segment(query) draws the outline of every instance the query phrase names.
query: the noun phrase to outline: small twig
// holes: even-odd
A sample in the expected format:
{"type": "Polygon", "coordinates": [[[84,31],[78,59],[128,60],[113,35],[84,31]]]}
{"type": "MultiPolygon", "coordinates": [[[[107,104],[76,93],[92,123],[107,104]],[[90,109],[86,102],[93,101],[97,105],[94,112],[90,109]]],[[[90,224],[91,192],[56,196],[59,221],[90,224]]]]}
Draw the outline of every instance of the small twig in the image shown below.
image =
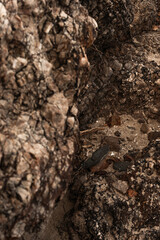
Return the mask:
{"type": "Polygon", "coordinates": [[[88,148],[92,147],[92,145],[82,145],[82,148],[88,148]]]}
{"type": "Polygon", "coordinates": [[[91,48],[95,50],[95,51],[99,53],[100,57],[101,57],[105,54],[99,50],[94,43],[93,45],[92,43],[92,47],[91,48]]]}
{"type": "Polygon", "coordinates": [[[85,130],[81,131],[80,132],[81,137],[82,136],[89,133],[95,132],[101,130],[103,130],[107,127],[105,126],[109,126],[106,124],[102,125],[105,127],[97,127],[85,130]]]}

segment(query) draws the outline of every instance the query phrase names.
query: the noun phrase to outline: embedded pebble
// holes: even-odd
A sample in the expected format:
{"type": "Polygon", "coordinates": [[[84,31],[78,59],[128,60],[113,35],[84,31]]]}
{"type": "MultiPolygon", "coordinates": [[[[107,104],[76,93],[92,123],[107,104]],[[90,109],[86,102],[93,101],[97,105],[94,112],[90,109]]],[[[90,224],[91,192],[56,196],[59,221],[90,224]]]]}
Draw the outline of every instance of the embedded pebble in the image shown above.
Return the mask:
{"type": "Polygon", "coordinates": [[[124,194],[126,193],[128,189],[128,185],[127,182],[119,180],[116,182],[115,182],[112,184],[114,188],[115,188],[124,194]]]}
{"type": "Polygon", "coordinates": [[[98,149],[92,154],[91,158],[89,158],[85,163],[84,161],[83,167],[86,168],[90,168],[92,167],[101,161],[107,154],[109,150],[109,146],[107,145],[103,145],[105,146],[101,147],[98,149]]]}
{"type": "Polygon", "coordinates": [[[127,169],[131,164],[129,161],[124,161],[126,162],[114,162],[113,164],[113,168],[118,171],[121,172],[122,171],[126,171],[127,169]]]}
{"type": "Polygon", "coordinates": [[[140,129],[143,134],[144,132],[144,134],[148,132],[149,130],[148,125],[144,123],[143,123],[140,129]]]}
{"type": "Polygon", "coordinates": [[[114,62],[112,64],[112,69],[116,71],[120,71],[121,70],[123,66],[122,63],[121,64],[118,60],[114,60],[114,62]]]}

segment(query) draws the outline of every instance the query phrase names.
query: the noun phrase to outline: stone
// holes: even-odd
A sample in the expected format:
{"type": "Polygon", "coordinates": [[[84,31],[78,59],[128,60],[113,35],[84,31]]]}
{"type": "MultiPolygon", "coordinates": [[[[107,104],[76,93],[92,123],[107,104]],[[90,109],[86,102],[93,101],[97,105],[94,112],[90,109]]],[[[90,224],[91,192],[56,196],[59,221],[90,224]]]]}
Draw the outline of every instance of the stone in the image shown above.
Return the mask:
{"type": "Polygon", "coordinates": [[[68,118],[67,122],[69,127],[72,129],[73,129],[75,121],[74,117],[68,117],[68,118]]]}
{"type": "Polygon", "coordinates": [[[155,82],[156,85],[160,86],[160,79],[157,79],[155,82]]]}
{"type": "Polygon", "coordinates": [[[118,60],[114,60],[114,62],[112,64],[112,69],[115,71],[120,71],[121,70],[123,66],[122,63],[121,64],[118,60]]]}
{"type": "Polygon", "coordinates": [[[19,196],[20,196],[22,201],[26,204],[31,200],[31,193],[25,189],[21,186],[20,186],[18,187],[17,187],[16,191],[19,196]]]}
{"type": "Polygon", "coordinates": [[[156,114],[160,111],[159,110],[158,108],[154,106],[150,106],[150,112],[154,114],[156,114]]]}
{"type": "Polygon", "coordinates": [[[121,135],[122,134],[118,131],[117,131],[113,134],[117,137],[120,137],[121,135]]]}
{"type": "Polygon", "coordinates": [[[78,110],[76,106],[74,104],[71,110],[71,113],[76,117],[78,113],[78,110]]]}
{"type": "Polygon", "coordinates": [[[131,70],[133,67],[133,63],[131,62],[127,62],[124,66],[127,70],[131,70]]]}
{"type": "Polygon", "coordinates": [[[18,238],[22,237],[25,231],[25,223],[22,221],[18,221],[20,222],[17,222],[14,226],[12,230],[11,236],[14,238],[18,238]]]}
{"type": "Polygon", "coordinates": [[[143,123],[140,129],[143,134],[144,132],[144,134],[148,132],[149,130],[148,125],[145,123],[143,123]]]}
{"type": "Polygon", "coordinates": [[[70,4],[70,0],[63,0],[61,1],[64,6],[68,6],[70,4]]]}
{"type": "Polygon", "coordinates": [[[132,197],[136,197],[137,196],[137,192],[131,189],[128,189],[128,196],[132,198],[132,197]]]}
{"type": "Polygon", "coordinates": [[[119,126],[121,125],[121,119],[119,115],[113,114],[109,119],[107,122],[108,126],[111,127],[116,126],[114,125],[119,126]]]}
{"type": "Polygon", "coordinates": [[[67,100],[62,93],[57,93],[52,96],[53,97],[48,98],[48,102],[43,108],[41,112],[42,116],[55,128],[61,133],[64,131],[64,125],[66,120],[66,116],[68,109],[68,102],[67,100]]]}
{"type": "Polygon", "coordinates": [[[86,161],[84,162],[83,167],[88,169],[94,166],[104,159],[108,153],[109,151],[109,146],[107,145],[105,145],[101,147],[94,152],[93,153],[91,157],[86,161]]]}
{"type": "Polygon", "coordinates": [[[113,187],[115,188],[124,194],[126,193],[128,189],[128,185],[127,182],[119,180],[118,181],[113,183],[113,187]]]}
{"type": "Polygon", "coordinates": [[[113,72],[112,68],[110,67],[105,67],[104,71],[105,77],[110,78],[112,76],[113,72]]]}

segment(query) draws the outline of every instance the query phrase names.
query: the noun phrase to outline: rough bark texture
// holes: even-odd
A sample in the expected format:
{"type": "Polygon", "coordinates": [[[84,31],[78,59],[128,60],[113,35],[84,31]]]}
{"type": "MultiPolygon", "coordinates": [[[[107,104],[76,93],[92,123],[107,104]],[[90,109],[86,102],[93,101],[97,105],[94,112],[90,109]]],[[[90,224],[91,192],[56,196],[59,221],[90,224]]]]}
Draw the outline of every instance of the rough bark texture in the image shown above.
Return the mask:
{"type": "MultiPolygon", "coordinates": [[[[24,233],[38,232],[43,221],[49,217],[49,213],[57,201],[63,197],[68,185],[73,165],[73,157],[79,143],[79,136],[78,109],[81,128],[88,122],[98,116],[104,116],[108,122],[110,114],[117,110],[123,112],[132,112],[137,108],[143,108],[147,116],[157,119],[160,117],[160,96],[159,87],[160,69],[159,51],[160,31],[145,33],[135,37],[139,33],[150,29],[157,16],[159,1],[153,0],[148,1],[132,0],[81,1],[77,0],[25,0],[21,1],[13,0],[0,0],[0,7],[0,145],[0,240],[24,239],[24,233]],[[98,37],[93,46],[96,35],[98,22],[98,37]],[[89,62],[86,55],[86,48],[89,48],[88,52],[89,62]]],[[[159,229],[157,225],[157,216],[159,209],[157,197],[159,190],[159,183],[154,174],[150,179],[147,174],[139,187],[145,192],[142,206],[136,205],[138,214],[143,211],[144,205],[150,211],[144,220],[140,223],[135,220],[131,211],[124,219],[124,212],[128,211],[128,205],[133,207],[135,202],[116,193],[111,196],[112,187],[108,186],[108,179],[104,177],[91,176],[81,191],[82,195],[77,203],[81,209],[82,221],[78,221],[77,209],[71,212],[71,219],[80,239],[109,239],[110,235],[116,239],[130,239],[131,233],[140,237],[144,225],[149,227],[140,239],[151,239],[150,236],[156,236],[152,239],[158,239],[159,229]],[[99,209],[94,215],[91,203],[98,204],[99,209]],[[109,226],[105,217],[107,213],[109,218],[114,218],[109,226]],[[127,229],[127,224],[134,221],[135,227],[127,229]],[[151,224],[148,217],[155,214],[155,218],[151,224]],[[88,230],[82,223],[87,217],[88,230]],[[95,184],[105,186],[95,191],[95,184]],[[104,190],[106,193],[101,203],[99,196],[103,194],[104,190]],[[93,188],[96,195],[89,195],[93,188]],[[145,202],[149,191],[149,202],[145,202]],[[99,217],[98,222],[93,221],[99,217]]],[[[137,173],[135,177],[132,169],[128,170],[128,181],[134,190],[137,179],[146,161],[146,157],[142,163],[136,162],[135,166],[137,173]]],[[[153,145],[149,145],[148,149],[153,148],[159,153],[159,141],[153,145]]],[[[159,166],[159,159],[155,157],[152,165],[159,166]]],[[[117,180],[124,180],[111,178],[111,184],[117,180]]]]}

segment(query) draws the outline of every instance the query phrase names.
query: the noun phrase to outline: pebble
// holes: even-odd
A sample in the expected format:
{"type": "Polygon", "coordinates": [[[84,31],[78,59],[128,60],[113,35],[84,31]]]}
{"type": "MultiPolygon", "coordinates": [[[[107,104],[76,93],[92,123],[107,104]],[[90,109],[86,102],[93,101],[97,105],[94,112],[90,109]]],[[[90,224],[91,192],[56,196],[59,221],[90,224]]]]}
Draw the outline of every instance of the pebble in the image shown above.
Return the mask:
{"type": "Polygon", "coordinates": [[[22,187],[17,187],[17,192],[16,190],[17,193],[21,198],[24,203],[28,203],[30,201],[31,197],[31,193],[22,187]]]}
{"type": "Polygon", "coordinates": [[[115,131],[114,134],[115,136],[120,137],[121,135],[122,134],[118,131],[115,131]]]}
{"type": "Polygon", "coordinates": [[[86,168],[90,168],[94,166],[100,162],[107,154],[109,150],[109,146],[108,145],[104,145],[104,146],[98,149],[93,153],[91,158],[90,158],[84,163],[83,167],[86,168]]]}
{"type": "Polygon", "coordinates": [[[128,189],[128,185],[127,182],[120,180],[117,181],[113,183],[113,187],[115,188],[124,194],[126,193],[128,189]]]}
{"type": "Polygon", "coordinates": [[[124,97],[125,98],[120,98],[119,101],[122,105],[123,104],[126,102],[126,98],[124,97]]]}
{"type": "Polygon", "coordinates": [[[114,134],[116,137],[120,137],[121,135],[122,134],[118,131],[114,132],[114,134]]]}
{"type": "Polygon", "coordinates": [[[126,162],[114,162],[113,167],[114,169],[120,172],[122,171],[126,171],[127,169],[131,164],[129,161],[124,161],[126,162]]]}
{"type": "Polygon", "coordinates": [[[121,63],[117,60],[115,60],[112,64],[112,66],[113,70],[118,71],[120,71],[121,70],[123,66],[122,63],[121,63]]]}
{"type": "Polygon", "coordinates": [[[69,6],[70,2],[70,0],[62,0],[61,3],[62,1],[62,5],[67,6],[69,6]]]}
{"type": "Polygon", "coordinates": [[[25,229],[25,225],[27,225],[22,221],[20,221],[16,223],[13,228],[11,234],[12,234],[12,238],[18,238],[22,237],[22,236],[24,233],[25,229]]]}
{"type": "Polygon", "coordinates": [[[129,189],[128,192],[128,196],[131,198],[137,196],[137,192],[131,189],[129,189]]]}
{"type": "Polygon", "coordinates": [[[109,119],[107,123],[109,127],[118,126],[122,125],[121,124],[121,119],[119,115],[113,114],[109,119]]]}
{"type": "Polygon", "coordinates": [[[105,77],[110,78],[112,76],[113,72],[112,68],[111,67],[107,67],[104,69],[104,73],[105,77]]]}
{"type": "Polygon", "coordinates": [[[159,79],[155,81],[156,85],[160,86],[160,79],[159,79]]]}
{"type": "Polygon", "coordinates": [[[150,107],[150,112],[154,114],[157,114],[159,111],[159,109],[153,106],[150,107]]]}
{"type": "Polygon", "coordinates": [[[129,62],[124,65],[124,66],[127,70],[131,70],[133,67],[133,66],[132,62],[129,62]]]}
{"type": "Polygon", "coordinates": [[[138,118],[138,123],[145,123],[145,120],[140,118],[139,120],[138,118]]]}
{"type": "Polygon", "coordinates": [[[78,110],[76,106],[74,104],[73,107],[71,109],[71,113],[75,116],[77,116],[78,112],[78,110]]]}
{"type": "Polygon", "coordinates": [[[68,125],[71,129],[74,127],[75,120],[74,117],[68,117],[67,121],[68,125]]]}
{"type": "Polygon", "coordinates": [[[145,123],[143,123],[140,129],[143,134],[144,132],[144,134],[148,132],[149,130],[148,125],[145,123]]]}

